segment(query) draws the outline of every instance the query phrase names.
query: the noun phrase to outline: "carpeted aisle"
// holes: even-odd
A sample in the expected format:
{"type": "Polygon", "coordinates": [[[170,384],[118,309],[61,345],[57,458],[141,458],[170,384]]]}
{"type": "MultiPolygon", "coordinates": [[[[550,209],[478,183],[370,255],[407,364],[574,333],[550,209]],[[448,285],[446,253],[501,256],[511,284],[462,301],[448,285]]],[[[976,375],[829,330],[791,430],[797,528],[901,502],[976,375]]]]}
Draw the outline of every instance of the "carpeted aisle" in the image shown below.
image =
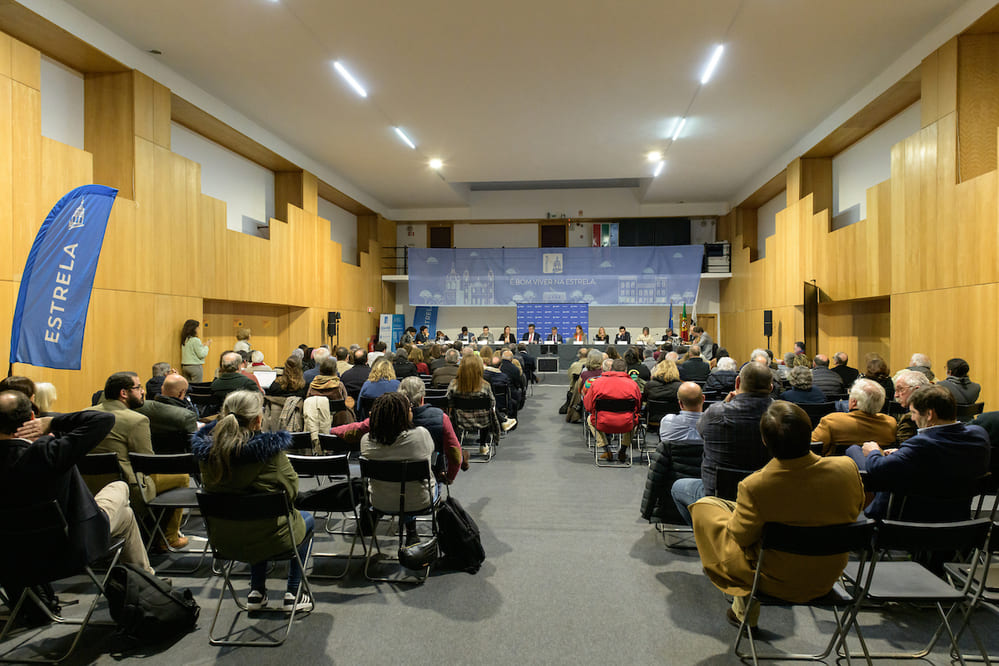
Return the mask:
{"type": "MultiPolygon", "coordinates": [[[[316,611],[296,621],[287,644],[279,649],[220,649],[209,646],[207,632],[221,580],[212,576],[173,576],[175,585],[192,588],[203,608],[198,630],[170,646],[143,658],[139,651],[112,658],[107,652],[114,643],[105,630],[95,630],[73,663],[270,664],[398,664],[727,664],[736,662],[728,653],[735,632],[723,619],[727,602],[703,576],[695,550],[665,551],[654,529],[640,518],[639,510],[647,467],[637,463],[632,469],[597,469],[583,441],[581,425],[568,425],[556,412],[564,397],[565,387],[539,385],[521,416],[519,427],[504,439],[497,457],[490,464],[476,464],[458,476],[452,490],[480,525],[487,559],[479,574],[439,573],[419,587],[368,583],[357,562],[345,581],[313,581],[318,601],[316,611]]],[[[803,610],[764,609],[761,625],[775,632],[817,645],[832,619],[803,610]]],[[[874,642],[896,633],[873,616],[864,622],[874,642]]],[[[271,596],[283,588],[283,566],[270,579],[271,596]]],[[[904,617],[907,636],[920,624],[921,618],[904,617]]],[[[236,584],[245,595],[245,577],[236,584]]]]}

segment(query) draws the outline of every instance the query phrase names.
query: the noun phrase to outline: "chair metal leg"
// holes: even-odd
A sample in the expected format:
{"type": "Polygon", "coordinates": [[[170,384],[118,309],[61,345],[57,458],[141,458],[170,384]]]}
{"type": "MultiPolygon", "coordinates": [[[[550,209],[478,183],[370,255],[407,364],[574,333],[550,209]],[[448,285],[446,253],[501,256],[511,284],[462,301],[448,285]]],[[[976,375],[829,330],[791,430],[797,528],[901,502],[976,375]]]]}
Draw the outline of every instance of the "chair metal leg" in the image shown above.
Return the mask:
{"type": "MultiPolygon", "coordinates": [[[[342,571],[335,574],[319,574],[315,573],[316,558],[344,558],[343,553],[319,552],[312,552],[313,568],[312,577],[316,578],[338,580],[344,578],[348,572],[358,538],[359,530],[358,519],[355,515],[353,518],[354,528],[351,534],[351,542],[342,571]]],[[[330,522],[332,519],[332,513],[327,515],[325,527],[324,528],[327,534],[339,536],[349,536],[341,527],[341,531],[335,531],[330,528],[330,522]]],[[[345,524],[352,518],[344,517],[340,520],[345,524]]],[[[362,537],[361,542],[364,549],[364,541],[362,537]]]]}
{"type": "MultiPolygon", "coordinates": [[[[367,579],[374,582],[403,583],[403,584],[420,585],[424,583],[427,579],[432,566],[425,567],[422,576],[399,576],[393,577],[381,576],[373,576],[370,571],[371,563],[376,555],[382,555],[376,532],[380,521],[375,526],[371,536],[371,540],[367,547],[367,556],[365,561],[364,574],[367,579]]],[[[397,562],[397,559],[385,556],[387,560],[397,562]]],[[[399,529],[403,529],[401,516],[399,522],[399,529]]],[[[403,568],[400,563],[399,568],[403,568]]]]}

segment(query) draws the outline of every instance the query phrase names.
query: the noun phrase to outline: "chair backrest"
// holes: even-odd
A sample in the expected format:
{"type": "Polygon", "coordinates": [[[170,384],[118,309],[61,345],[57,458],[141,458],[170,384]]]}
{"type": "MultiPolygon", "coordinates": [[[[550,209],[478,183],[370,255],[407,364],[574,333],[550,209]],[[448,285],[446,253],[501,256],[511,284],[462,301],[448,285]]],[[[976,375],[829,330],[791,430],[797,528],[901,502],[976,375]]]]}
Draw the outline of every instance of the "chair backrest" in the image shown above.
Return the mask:
{"type": "Polygon", "coordinates": [[[598,412],[603,411],[617,413],[625,413],[634,412],[637,406],[635,398],[597,398],[594,402],[594,412],[598,412]]]}
{"type": "Polygon", "coordinates": [[[322,449],[336,455],[341,454],[346,454],[360,450],[360,443],[352,444],[346,440],[331,434],[319,433],[319,443],[322,449]]]}
{"type": "Polygon", "coordinates": [[[446,395],[435,395],[433,396],[427,395],[424,400],[425,404],[444,410],[448,410],[448,399],[446,395]]]}
{"type": "Polygon", "coordinates": [[[817,426],[822,417],[835,411],[835,402],[824,402],[822,403],[798,403],[798,406],[802,408],[808,415],[811,421],[813,430],[817,426]]]}
{"type": "Polygon", "coordinates": [[[425,460],[409,461],[372,460],[363,456],[359,458],[361,476],[366,479],[399,484],[399,514],[405,513],[406,484],[411,482],[424,483],[429,493],[431,490],[430,482],[431,476],[430,467],[425,460]]]}
{"type": "Polygon", "coordinates": [[[358,402],[359,408],[362,414],[366,416],[370,415],[370,411],[375,399],[369,396],[359,397],[358,402]]]}
{"type": "Polygon", "coordinates": [[[957,404],[956,417],[957,420],[965,423],[970,422],[978,415],[983,413],[984,407],[984,402],[978,402],[980,403],[964,404],[957,404]]]}
{"type": "Polygon", "coordinates": [[[199,470],[192,454],[188,453],[166,454],[145,454],[129,452],[128,456],[134,472],[146,474],[197,474],[199,470]]]}
{"type": "Polygon", "coordinates": [[[291,443],[289,447],[291,449],[312,449],[311,433],[307,431],[303,432],[294,432],[290,433],[291,437],[291,443]]]}
{"type": "Polygon", "coordinates": [[[918,523],[888,520],[881,521],[876,532],[876,546],[881,549],[889,549],[923,551],[958,551],[984,547],[992,524],[991,520],[986,517],[972,520],[944,523],[918,523]]]}
{"type": "Polygon", "coordinates": [[[59,556],[67,557],[74,549],[69,540],[67,523],[57,501],[53,500],[25,507],[0,509],[0,537],[5,545],[0,550],[0,582],[29,586],[58,579],[78,572],[87,562],[61,561],[59,556]],[[9,580],[6,575],[14,575],[9,580]]]}
{"type": "Polygon", "coordinates": [[[763,528],[760,547],[799,555],[814,556],[824,556],[870,549],[876,522],[872,519],[864,519],[854,523],[820,526],[801,526],[778,523],[766,523],[763,528]]]}
{"type": "Polygon", "coordinates": [[[334,415],[339,412],[346,411],[348,410],[345,400],[339,400],[328,398],[330,414],[334,415]]]}
{"type": "Polygon", "coordinates": [[[467,396],[459,394],[452,394],[450,399],[451,407],[458,411],[464,411],[487,410],[491,409],[491,402],[488,396],[467,396]]]}
{"type": "Polygon", "coordinates": [[[290,538],[273,544],[273,551],[265,559],[284,559],[285,554],[293,553],[298,541],[305,535],[297,535],[293,533],[294,522],[290,514],[292,508],[287,495],[284,491],[246,494],[213,493],[199,490],[197,496],[199,507],[205,522],[209,541],[216,558],[239,561],[245,561],[245,548],[249,547],[259,551],[259,541],[248,543],[241,540],[242,533],[238,530],[221,529],[218,521],[247,522],[262,520],[276,520],[284,517],[288,519],[290,538]]]}
{"type": "Polygon", "coordinates": [[[888,409],[887,414],[893,417],[897,418],[903,415],[909,411],[909,410],[896,401],[892,400],[887,402],[888,409]]]}
{"type": "Polygon", "coordinates": [[[77,467],[80,473],[84,475],[116,475],[121,476],[121,471],[116,452],[108,452],[106,453],[91,453],[78,460],[77,467]]]}
{"type": "Polygon", "coordinates": [[[716,495],[724,499],[736,501],[739,482],[757,470],[749,470],[718,466],[716,469],[716,495]]]}
{"type": "Polygon", "coordinates": [[[665,414],[674,414],[679,413],[679,404],[675,402],[651,399],[647,400],[648,420],[651,423],[659,423],[665,414]]]}
{"type": "Polygon", "coordinates": [[[190,434],[183,431],[170,431],[168,432],[159,432],[151,433],[151,442],[154,452],[158,454],[166,454],[185,453],[190,451],[190,434]]]}
{"type": "Polygon", "coordinates": [[[315,456],[303,456],[288,453],[287,457],[298,475],[333,476],[350,477],[349,459],[347,455],[315,456]]]}

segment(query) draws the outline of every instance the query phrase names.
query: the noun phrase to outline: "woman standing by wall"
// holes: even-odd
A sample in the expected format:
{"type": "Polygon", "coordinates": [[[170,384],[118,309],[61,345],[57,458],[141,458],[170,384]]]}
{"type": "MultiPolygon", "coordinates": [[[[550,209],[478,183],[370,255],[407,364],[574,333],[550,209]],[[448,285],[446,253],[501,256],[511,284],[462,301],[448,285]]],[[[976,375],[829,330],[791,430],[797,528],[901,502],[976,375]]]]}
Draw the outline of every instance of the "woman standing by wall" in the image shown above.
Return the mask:
{"type": "Polygon", "coordinates": [[[181,371],[189,382],[201,382],[203,378],[203,367],[204,361],[208,354],[211,343],[210,339],[203,343],[197,335],[200,324],[197,320],[188,319],[183,326],[180,338],[182,351],[181,371]]]}

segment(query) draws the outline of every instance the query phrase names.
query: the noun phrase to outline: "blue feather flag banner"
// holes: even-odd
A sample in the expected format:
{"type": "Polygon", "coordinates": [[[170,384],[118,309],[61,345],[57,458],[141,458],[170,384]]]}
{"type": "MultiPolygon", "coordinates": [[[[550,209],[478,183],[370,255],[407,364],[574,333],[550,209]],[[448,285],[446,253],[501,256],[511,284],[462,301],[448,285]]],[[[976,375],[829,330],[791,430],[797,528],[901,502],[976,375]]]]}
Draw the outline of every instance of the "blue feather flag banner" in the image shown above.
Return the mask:
{"type": "Polygon", "coordinates": [[[118,190],[100,185],[84,185],[69,192],[52,208],[38,231],[24,267],[11,332],[10,363],[20,362],[42,367],[65,369],[80,369],[85,325],[93,284],[109,216],[118,190]]]}

